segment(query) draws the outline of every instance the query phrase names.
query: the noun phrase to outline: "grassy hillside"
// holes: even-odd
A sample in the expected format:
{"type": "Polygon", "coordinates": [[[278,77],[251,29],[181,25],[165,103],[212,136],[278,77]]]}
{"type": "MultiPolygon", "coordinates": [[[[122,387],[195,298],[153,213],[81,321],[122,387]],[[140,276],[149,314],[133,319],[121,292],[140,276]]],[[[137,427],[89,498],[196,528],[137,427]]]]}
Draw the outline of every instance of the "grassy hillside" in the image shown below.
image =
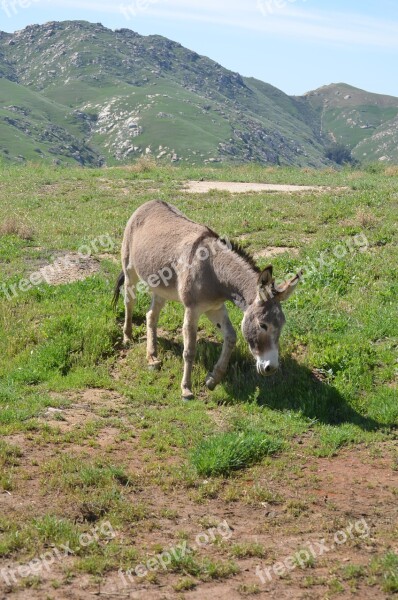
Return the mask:
{"type": "Polygon", "coordinates": [[[92,164],[101,164],[100,154],[82,140],[84,133],[79,121],[66,107],[51,100],[21,85],[2,78],[0,92],[0,145],[4,158],[19,158],[23,160],[62,160],[69,163],[92,164]]]}
{"type": "Polygon", "coordinates": [[[135,166],[91,169],[1,164],[0,213],[0,495],[0,590],[10,598],[59,599],[100,594],[123,596],[134,592],[152,598],[244,597],[257,594],[297,597],[356,597],[392,598],[398,589],[396,540],[397,400],[397,246],[395,222],[398,187],[397,168],[337,171],[249,166],[215,168],[158,166],[148,160],[135,166]],[[181,403],[179,384],[182,372],[182,307],[170,302],[162,312],[160,326],[161,372],[149,371],[146,366],[145,315],[150,299],[140,293],[134,318],[134,342],[129,349],[122,348],[122,305],[113,313],[110,304],[114,282],[119,270],[119,251],[124,224],[136,206],[155,197],[170,201],[192,218],[242,242],[263,267],[272,260],[277,277],[305,266],[305,279],[284,308],[287,322],[281,338],[281,370],[271,378],[260,379],[239,329],[242,313],[234,305],[228,308],[239,337],[226,378],[214,393],[204,387],[205,376],[220,352],[220,338],[206,319],[201,319],[194,375],[195,402],[181,403]],[[204,196],[183,192],[183,181],[199,178],[318,185],[323,189],[298,194],[212,192],[204,196]],[[64,278],[59,285],[20,283],[53,260],[81,250],[97,265],[96,272],[81,280],[64,278]],[[17,570],[45,552],[55,556],[47,568],[17,570]],[[176,551],[163,569],[156,561],[158,556],[186,541],[191,552],[176,551]],[[329,549],[321,556],[302,555],[309,542],[323,541],[329,549]],[[291,555],[297,565],[280,578],[272,566],[291,555]],[[155,567],[137,577],[135,567],[155,558],[155,567]],[[257,566],[271,569],[272,579],[256,575],[257,566]],[[348,531],[344,544],[336,536],[348,531]],[[197,534],[208,536],[201,546],[197,534]],[[265,249],[275,256],[261,258],[265,249]]]}
{"type": "Polygon", "coordinates": [[[308,101],[321,116],[321,124],[323,133],[329,136],[332,141],[346,145],[351,149],[354,157],[363,162],[370,162],[378,160],[396,163],[398,159],[398,152],[396,143],[397,135],[396,117],[398,113],[398,99],[391,96],[370,93],[345,84],[333,84],[318,89],[305,95],[308,101]]]}
{"type": "MultiPolygon", "coordinates": [[[[31,26],[16,34],[0,37],[0,60],[4,66],[4,76],[64,106],[72,119],[80,122],[82,143],[91,145],[104,155],[108,164],[129,161],[149,152],[168,163],[182,161],[200,164],[209,161],[276,163],[318,167],[327,164],[318,125],[310,122],[306,114],[302,116],[300,104],[271,86],[252,79],[246,79],[214,62],[160,36],[141,36],[127,29],[112,31],[100,25],[77,21],[31,26]]],[[[8,127],[3,135],[11,158],[16,153],[12,133],[8,127]]]]}
{"type": "Polygon", "coordinates": [[[0,97],[0,134],[4,154],[11,160],[31,159],[35,151],[44,161],[59,160],[63,163],[74,161],[95,166],[105,161],[108,165],[130,162],[143,155],[152,154],[166,163],[186,162],[193,165],[215,162],[272,164],[321,167],[329,164],[324,149],[331,141],[348,146],[358,160],[397,162],[395,117],[398,113],[398,99],[369,93],[344,84],[326,86],[301,97],[290,97],[271,85],[230,71],[213,61],[183,47],[177,43],[157,35],[142,36],[128,29],[113,30],[83,21],[64,21],[30,26],[13,34],[0,33],[0,73],[2,93],[0,97]],[[50,99],[54,104],[43,112],[44,106],[37,113],[30,108],[40,104],[40,97],[43,103],[50,99]],[[19,117],[15,117],[15,106],[19,107],[19,117]],[[9,116],[10,105],[14,115],[9,116]]]}

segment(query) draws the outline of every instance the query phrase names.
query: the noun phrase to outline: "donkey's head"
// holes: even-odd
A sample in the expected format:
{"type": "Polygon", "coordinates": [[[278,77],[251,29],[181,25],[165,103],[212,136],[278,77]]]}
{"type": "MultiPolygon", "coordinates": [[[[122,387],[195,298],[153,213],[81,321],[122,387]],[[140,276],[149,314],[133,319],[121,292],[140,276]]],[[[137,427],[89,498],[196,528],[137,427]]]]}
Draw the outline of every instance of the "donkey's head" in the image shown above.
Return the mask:
{"type": "Polygon", "coordinates": [[[259,275],[257,296],[254,302],[246,309],[242,323],[242,332],[249,345],[251,351],[257,362],[257,371],[263,375],[270,375],[279,367],[279,339],[285,320],[281,305],[282,301],[286,300],[293,292],[301,276],[301,272],[277,287],[272,275],[272,266],[268,266],[259,275]]]}

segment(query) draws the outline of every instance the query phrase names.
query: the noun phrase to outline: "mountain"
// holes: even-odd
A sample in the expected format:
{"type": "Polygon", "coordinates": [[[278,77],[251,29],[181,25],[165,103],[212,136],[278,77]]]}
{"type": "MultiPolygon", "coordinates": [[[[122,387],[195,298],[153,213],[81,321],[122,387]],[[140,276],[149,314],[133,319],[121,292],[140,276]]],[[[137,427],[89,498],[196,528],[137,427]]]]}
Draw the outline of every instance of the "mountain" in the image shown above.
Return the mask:
{"type": "Polygon", "coordinates": [[[306,94],[304,98],[320,116],[322,133],[327,135],[332,141],[346,145],[350,148],[354,157],[361,161],[385,161],[398,162],[398,98],[390,96],[370,93],[343,83],[328,85],[306,94]]]}
{"type": "Polygon", "coordinates": [[[77,162],[83,165],[118,164],[147,154],[168,162],[186,161],[191,164],[253,161],[268,164],[282,164],[319,167],[331,163],[325,157],[325,147],[334,139],[349,146],[358,157],[381,158],[379,148],[387,148],[385,154],[389,160],[397,159],[394,142],[397,132],[398,99],[367,94],[344,85],[325,87],[300,97],[291,97],[267,83],[229,71],[217,63],[161,36],[142,36],[128,29],[113,30],[83,21],[65,21],[30,26],[13,34],[0,32],[0,155],[11,160],[48,160],[64,163],[77,162]],[[367,106],[366,130],[354,111],[361,115],[367,106]],[[350,96],[351,103],[344,104],[346,96],[350,96]]]}

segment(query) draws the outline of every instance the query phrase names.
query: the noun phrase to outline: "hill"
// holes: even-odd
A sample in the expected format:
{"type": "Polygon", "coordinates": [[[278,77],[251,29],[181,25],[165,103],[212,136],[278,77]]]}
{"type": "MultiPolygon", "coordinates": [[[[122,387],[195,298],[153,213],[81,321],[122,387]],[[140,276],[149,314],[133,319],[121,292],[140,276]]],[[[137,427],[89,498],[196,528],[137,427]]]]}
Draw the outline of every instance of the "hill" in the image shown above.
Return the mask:
{"type": "Polygon", "coordinates": [[[320,116],[322,133],[328,135],[332,141],[346,145],[351,149],[354,157],[361,161],[376,161],[374,160],[398,162],[398,123],[397,119],[398,111],[398,98],[385,95],[375,94],[341,83],[328,85],[308,93],[304,98],[320,116]]]}
{"type": "MultiPolygon", "coordinates": [[[[113,30],[83,21],[64,21],[31,26],[12,34],[0,32],[0,140],[4,156],[13,160],[41,159],[95,165],[124,163],[143,155],[152,155],[160,160],[193,164],[227,162],[250,162],[318,167],[331,163],[325,158],[325,146],[331,142],[327,132],[361,154],[377,159],[379,146],[387,144],[393,161],[395,150],[391,128],[383,129],[398,113],[398,98],[381,106],[369,99],[372,129],[351,127],[344,115],[345,106],[335,106],[329,98],[334,92],[332,85],[301,97],[291,97],[267,83],[229,71],[219,64],[161,36],[142,36],[128,29],[113,30]],[[370,148],[357,150],[356,145],[370,137],[370,148]]],[[[350,105],[350,110],[357,110],[357,104],[350,105]]]]}

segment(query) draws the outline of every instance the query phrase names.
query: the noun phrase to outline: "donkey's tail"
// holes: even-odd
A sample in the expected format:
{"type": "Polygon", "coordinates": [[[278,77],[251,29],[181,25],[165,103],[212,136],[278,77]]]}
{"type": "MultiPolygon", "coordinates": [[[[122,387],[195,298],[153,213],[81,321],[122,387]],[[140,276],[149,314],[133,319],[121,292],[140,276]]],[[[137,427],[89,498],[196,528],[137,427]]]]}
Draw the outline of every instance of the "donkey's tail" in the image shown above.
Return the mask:
{"type": "Polygon", "coordinates": [[[123,271],[122,271],[119,276],[116,283],[113,296],[112,305],[113,310],[116,310],[118,300],[120,296],[120,290],[125,281],[125,276],[123,271]]]}

